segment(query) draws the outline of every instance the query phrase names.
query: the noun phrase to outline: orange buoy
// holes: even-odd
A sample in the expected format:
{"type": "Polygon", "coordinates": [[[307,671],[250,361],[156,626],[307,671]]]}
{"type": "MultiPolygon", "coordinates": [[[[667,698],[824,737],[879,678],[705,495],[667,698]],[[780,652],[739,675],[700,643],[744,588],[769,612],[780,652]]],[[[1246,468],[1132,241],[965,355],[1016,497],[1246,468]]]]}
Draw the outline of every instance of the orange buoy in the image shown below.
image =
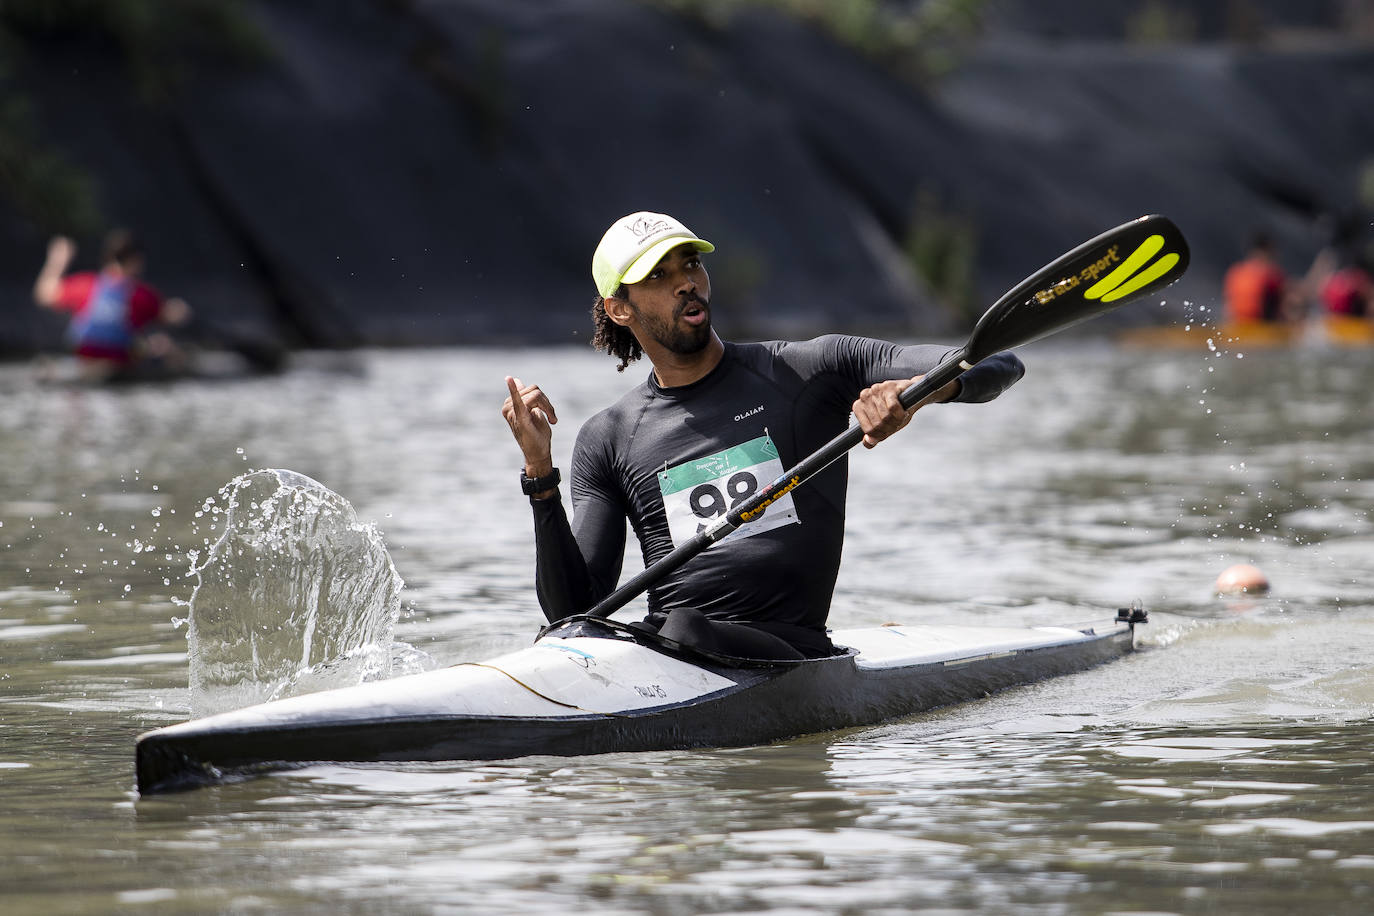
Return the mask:
{"type": "Polygon", "coordinates": [[[1262,594],[1268,592],[1270,584],[1263,572],[1253,565],[1238,564],[1229,567],[1221,573],[1216,581],[1215,588],[1217,595],[1262,594]]]}

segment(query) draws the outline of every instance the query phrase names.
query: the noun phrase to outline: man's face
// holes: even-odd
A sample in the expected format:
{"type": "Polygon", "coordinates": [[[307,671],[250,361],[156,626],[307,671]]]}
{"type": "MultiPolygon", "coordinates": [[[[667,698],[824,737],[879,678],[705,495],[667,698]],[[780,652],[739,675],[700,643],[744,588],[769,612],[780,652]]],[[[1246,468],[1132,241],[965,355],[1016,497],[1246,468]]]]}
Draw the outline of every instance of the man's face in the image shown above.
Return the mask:
{"type": "Polygon", "coordinates": [[[710,280],[697,250],[690,243],[681,245],[669,252],[641,282],[626,286],[627,298],[640,332],[670,352],[681,355],[690,355],[704,350],[712,338],[710,315],[710,280]]]}

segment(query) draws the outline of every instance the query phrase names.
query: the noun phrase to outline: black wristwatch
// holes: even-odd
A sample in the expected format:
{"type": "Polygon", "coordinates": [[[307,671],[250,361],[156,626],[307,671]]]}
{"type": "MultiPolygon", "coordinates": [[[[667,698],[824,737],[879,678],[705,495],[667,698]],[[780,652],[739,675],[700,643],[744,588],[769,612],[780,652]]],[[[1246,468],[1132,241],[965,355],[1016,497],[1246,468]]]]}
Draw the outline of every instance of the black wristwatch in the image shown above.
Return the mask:
{"type": "Polygon", "coordinates": [[[521,490],[527,496],[533,496],[557,488],[561,481],[560,471],[555,467],[549,474],[541,477],[533,478],[528,477],[522,468],[520,474],[521,490]]]}

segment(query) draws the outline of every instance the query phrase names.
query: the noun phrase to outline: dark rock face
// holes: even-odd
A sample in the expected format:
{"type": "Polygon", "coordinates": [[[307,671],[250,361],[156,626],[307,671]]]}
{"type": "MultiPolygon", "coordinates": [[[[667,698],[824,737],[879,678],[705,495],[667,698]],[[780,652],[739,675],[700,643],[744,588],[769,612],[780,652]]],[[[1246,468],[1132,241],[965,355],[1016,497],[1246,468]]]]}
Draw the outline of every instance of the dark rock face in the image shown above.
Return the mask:
{"type": "MultiPolygon", "coordinates": [[[[312,346],[574,341],[590,336],[590,251],[609,222],[637,208],[670,211],[720,248],[710,259],[719,324],[727,336],[796,336],[838,330],[905,336],[961,335],[968,323],[936,303],[903,255],[923,192],[976,227],[978,296],[985,304],[1045,262],[1097,232],[1146,212],[1166,212],[1183,228],[1194,248],[1193,269],[1170,303],[1214,301],[1221,273],[1255,227],[1274,232],[1292,272],[1304,270],[1323,241],[1318,215],[1354,209],[1358,177],[1374,158],[1374,51],[1351,46],[1282,51],[1210,45],[1149,48],[996,34],[980,44],[963,67],[926,97],[806,25],[765,12],[739,12],[725,30],[628,0],[259,2],[250,7],[275,48],[275,60],[246,74],[216,71],[191,85],[172,112],[136,104],[112,56],[57,42],[13,72],[30,95],[46,135],[98,178],[106,214],[142,233],[150,253],[149,279],[223,326],[312,346]]],[[[56,343],[61,323],[28,303],[45,240],[33,227],[0,209],[0,239],[11,254],[0,263],[0,349],[15,352],[56,343]]],[[[1138,305],[1127,321],[1161,316],[1138,305]]],[[[98,240],[82,240],[88,267],[98,240]]]]}
{"type": "Polygon", "coordinates": [[[1048,47],[982,49],[976,62],[946,86],[941,103],[962,112],[964,123],[978,133],[980,147],[999,149],[1013,174],[1002,195],[989,195],[984,204],[998,214],[987,223],[1023,233],[1042,213],[1053,227],[1078,226],[1080,233],[1147,210],[1172,216],[1189,238],[1196,257],[1182,289],[1199,301],[1215,300],[1224,268],[1239,255],[1249,234],[1261,227],[1277,236],[1288,270],[1303,273],[1325,240],[1324,214],[1347,214],[1357,207],[1357,179],[1374,154],[1374,121],[1337,114],[1364,111],[1374,98],[1374,55],[1369,52],[1247,52],[1213,46],[1136,54],[1113,46],[1101,46],[1061,56],[1048,47]]]}

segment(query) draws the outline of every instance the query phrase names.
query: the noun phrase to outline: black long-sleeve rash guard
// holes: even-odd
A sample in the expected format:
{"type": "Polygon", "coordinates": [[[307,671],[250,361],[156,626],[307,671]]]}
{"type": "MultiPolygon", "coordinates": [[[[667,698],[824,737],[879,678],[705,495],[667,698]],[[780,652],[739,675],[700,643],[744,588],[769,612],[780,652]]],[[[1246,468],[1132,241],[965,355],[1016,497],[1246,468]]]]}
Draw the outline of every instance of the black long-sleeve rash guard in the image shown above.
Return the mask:
{"type": "MultiPolygon", "coordinates": [[[[676,388],[661,388],[653,377],[586,422],[576,439],[569,481],[575,518],[570,526],[559,496],[533,501],[536,537],[536,590],[550,622],[585,611],[616,588],[621,571],[627,517],[639,541],[646,567],[671,551],[677,544],[845,430],[858,394],[873,383],[925,374],[951,351],[935,345],[901,346],[872,339],[833,335],[805,342],[727,343],[721,363],[700,381],[676,388]]],[[[760,520],[746,524],[649,590],[649,619],[659,621],[675,607],[692,607],[717,620],[745,622],[795,641],[808,631],[822,639],[842,551],[848,461],[844,457],[770,507],[760,520]]],[[[1018,357],[1005,352],[985,360],[963,375],[957,402],[988,402],[1022,377],[1024,369],[1018,357]]]]}

